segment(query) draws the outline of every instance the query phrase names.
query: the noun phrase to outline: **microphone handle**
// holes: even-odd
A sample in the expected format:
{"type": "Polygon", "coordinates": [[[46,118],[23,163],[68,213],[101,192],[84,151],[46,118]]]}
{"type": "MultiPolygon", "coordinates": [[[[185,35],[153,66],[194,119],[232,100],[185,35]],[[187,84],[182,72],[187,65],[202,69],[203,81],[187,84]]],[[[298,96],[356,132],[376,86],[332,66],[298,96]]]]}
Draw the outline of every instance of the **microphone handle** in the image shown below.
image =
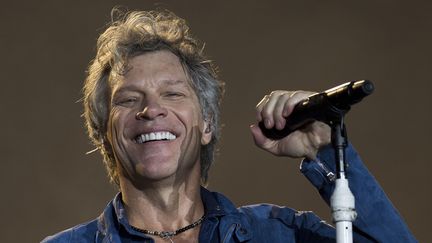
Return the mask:
{"type": "Polygon", "coordinates": [[[268,138],[276,140],[283,138],[287,136],[294,131],[311,123],[318,119],[318,116],[322,116],[321,102],[329,103],[325,97],[325,94],[319,93],[308,98],[300,102],[296,105],[286,121],[285,127],[281,130],[279,130],[274,127],[270,129],[266,128],[263,122],[259,122],[259,126],[264,135],[268,138]]]}
{"type": "Polygon", "coordinates": [[[372,82],[365,80],[361,80],[359,81],[352,81],[316,94],[312,95],[298,103],[294,108],[292,112],[286,120],[286,126],[281,130],[279,130],[274,127],[270,129],[265,128],[263,121],[258,124],[261,130],[266,137],[272,139],[277,140],[285,137],[294,131],[300,129],[317,120],[327,123],[339,119],[350,110],[350,106],[360,101],[366,96],[372,93],[374,89],[372,82]]]}

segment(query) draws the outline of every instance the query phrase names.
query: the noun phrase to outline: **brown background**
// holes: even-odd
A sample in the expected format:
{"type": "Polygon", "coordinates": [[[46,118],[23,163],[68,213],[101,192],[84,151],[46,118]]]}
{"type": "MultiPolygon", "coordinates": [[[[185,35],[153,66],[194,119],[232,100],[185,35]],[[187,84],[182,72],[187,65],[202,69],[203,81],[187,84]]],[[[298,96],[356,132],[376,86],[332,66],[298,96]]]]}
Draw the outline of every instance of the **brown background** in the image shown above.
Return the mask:
{"type": "Polygon", "coordinates": [[[381,184],[420,242],[430,242],[431,168],[431,106],[432,4],[428,1],[327,1],[317,0],[295,1],[107,1],[17,1],[3,3],[0,9],[1,61],[1,117],[2,139],[1,143],[2,165],[0,180],[2,186],[0,242],[37,242],[47,235],[98,216],[115,192],[115,188],[108,184],[99,154],[85,155],[92,147],[87,140],[80,116],[82,109],[78,99],[87,64],[94,55],[96,38],[110,18],[110,8],[119,4],[134,9],[168,8],[188,20],[194,34],[205,41],[208,55],[219,64],[222,78],[226,81],[227,89],[223,111],[223,137],[217,162],[212,170],[210,188],[225,193],[238,205],[267,202],[285,205],[302,210],[312,210],[327,220],[330,212],[314,190],[298,171],[299,161],[273,157],[254,147],[248,129],[254,118],[254,106],[264,94],[274,89],[324,90],[347,80],[368,79],[375,81],[376,92],[354,108],[348,116],[349,137],[361,154],[367,165],[381,184]]]}

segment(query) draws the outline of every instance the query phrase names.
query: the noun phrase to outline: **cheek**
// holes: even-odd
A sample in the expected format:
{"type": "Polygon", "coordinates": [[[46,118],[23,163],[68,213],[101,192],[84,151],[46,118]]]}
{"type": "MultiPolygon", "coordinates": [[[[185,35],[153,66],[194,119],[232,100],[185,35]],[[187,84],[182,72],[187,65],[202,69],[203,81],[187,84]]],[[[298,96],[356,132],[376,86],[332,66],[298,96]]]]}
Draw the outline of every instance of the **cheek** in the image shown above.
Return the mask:
{"type": "Polygon", "coordinates": [[[124,119],[121,118],[124,117],[120,114],[122,113],[117,110],[112,110],[110,114],[110,117],[108,121],[108,136],[112,143],[114,144],[116,139],[117,141],[121,135],[122,130],[123,132],[124,123],[125,123],[124,119]]]}
{"type": "Polygon", "coordinates": [[[113,110],[110,114],[110,118],[108,122],[108,139],[112,147],[114,155],[118,164],[120,160],[121,161],[127,161],[128,159],[126,148],[128,142],[125,136],[125,132],[127,120],[125,115],[126,114],[117,110],[113,110]]]}
{"type": "Polygon", "coordinates": [[[200,107],[195,104],[190,104],[189,107],[191,108],[184,112],[184,115],[187,119],[188,124],[195,128],[199,128],[201,130],[203,126],[203,120],[200,107]]]}

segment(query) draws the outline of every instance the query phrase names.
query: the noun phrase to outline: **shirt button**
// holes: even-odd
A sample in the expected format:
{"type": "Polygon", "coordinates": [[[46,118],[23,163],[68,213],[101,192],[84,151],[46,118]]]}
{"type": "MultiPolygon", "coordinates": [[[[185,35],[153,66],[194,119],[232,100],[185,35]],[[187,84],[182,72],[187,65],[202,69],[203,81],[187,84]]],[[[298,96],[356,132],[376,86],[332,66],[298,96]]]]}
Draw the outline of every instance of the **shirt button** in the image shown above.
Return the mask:
{"type": "Polygon", "coordinates": [[[247,234],[247,230],[243,228],[240,228],[240,233],[244,235],[245,234],[247,234]]]}

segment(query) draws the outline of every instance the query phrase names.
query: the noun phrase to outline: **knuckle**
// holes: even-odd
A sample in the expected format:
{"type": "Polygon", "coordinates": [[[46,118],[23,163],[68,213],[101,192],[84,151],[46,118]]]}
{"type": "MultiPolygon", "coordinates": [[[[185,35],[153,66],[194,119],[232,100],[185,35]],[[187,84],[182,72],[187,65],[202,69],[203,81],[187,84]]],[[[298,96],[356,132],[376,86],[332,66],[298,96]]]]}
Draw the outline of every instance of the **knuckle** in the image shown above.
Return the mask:
{"type": "Polygon", "coordinates": [[[289,91],[281,90],[275,90],[271,92],[270,95],[273,96],[279,96],[289,91]]]}
{"type": "Polygon", "coordinates": [[[267,118],[268,118],[272,116],[272,111],[271,113],[268,109],[264,109],[263,111],[262,109],[261,115],[267,118]]]}
{"type": "Polygon", "coordinates": [[[295,91],[290,94],[290,98],[292,98],[296,96],[302,95],[304,91],[300,90],[296,90],[298,91],[295,91]]]}
{"type": "Polygon", "coordinates": [[[256,106],[256,108],[260,108],[265,105],[268,101],[269,100],[269,96],[267,95],[265,95],[258,103],[256,106]]]}
{"type": "Polygon", "coordinates": [[[287,91],[283,93],[282,92],[281,97],[285,98],[289,98],[291,95],[291,93],[287,91]]]}

